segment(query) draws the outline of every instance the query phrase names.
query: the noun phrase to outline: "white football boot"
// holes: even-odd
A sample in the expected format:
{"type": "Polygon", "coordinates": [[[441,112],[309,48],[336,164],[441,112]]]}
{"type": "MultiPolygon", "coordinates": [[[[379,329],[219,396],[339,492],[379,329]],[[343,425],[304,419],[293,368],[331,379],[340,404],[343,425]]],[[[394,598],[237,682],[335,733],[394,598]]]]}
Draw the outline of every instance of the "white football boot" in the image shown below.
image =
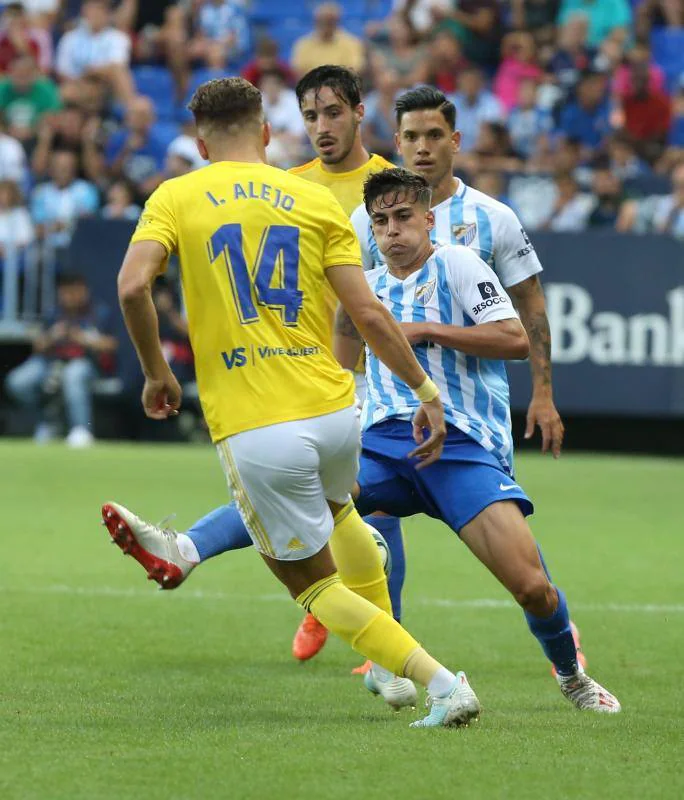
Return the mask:
{"type": "Polygon", "coordinates": [[[564,696],[579,710],[588,710],[603,713],[618,713],[622,710],[618,699],[590,677],[580,668],[573,676],[565,676],[557,675],[556,679],[564,696]]]}
{"type": "Polygon", "coordinates": [[[370,670],[364,674],[364,683],[367,689],[375,695],[380,695],[388,705],[397,711],[405,707],[415,707],[417,702],[417,692],[413,682],[409,679],[396,676],[373,663],[370,670]]]}
{"type": "Polygon", "coordinates": [[[456,674],[456,682],[450,693],[445,697],[434,697],[428,696],[427,704],[430,709],[429,714],[424,718],[411,723],[410,727],[417,728],[444,727],[467,727],[471,721],[478,721],[482,710],[478,699],[468,682],[466,675],[462,670],[456,674]]]}
{"type": "Polygon", "coordinates": [[[188,576],[196,564],[182,557],[178,548],[176,531],[148,523],[120,504],[110,502],[103,505],[102,510],[103,523],[107,528],[113,540],[125,554],[130,555],[145,569],[149,580],[155,580],[162,589],[169,590],[178,587],[188,576]]]}

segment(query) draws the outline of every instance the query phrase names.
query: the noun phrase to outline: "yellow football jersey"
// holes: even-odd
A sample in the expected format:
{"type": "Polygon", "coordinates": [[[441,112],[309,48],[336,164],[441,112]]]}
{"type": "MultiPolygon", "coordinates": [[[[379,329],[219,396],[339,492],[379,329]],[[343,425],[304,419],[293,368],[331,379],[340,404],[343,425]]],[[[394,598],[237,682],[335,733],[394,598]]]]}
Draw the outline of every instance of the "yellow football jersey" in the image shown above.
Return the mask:
{"type": "Polygon", "coordinates": [[[331,351],[331,323],[326,301],[326,268],[346,264],[361,266],[360,251],[351,223],[329,190],[262,163],[220,162],[161,184],[147,202],[132,241],[155,240],[180,257],[182,283],[202,407],[214,442],[252,428],[325,414],[350,406],[354,401],[353,378],[339,366],[331,351]]]}
{"type": "Polygon", "coordinates": [[[313,160],[301,166],[293,168],[289,171],[312,182],[328,187],[332,192],[348,216],[360,205],[363,199],[363,185],[368,176],[381,170],[394,167],[394,165],[379,155],[373,154],[363,166],[351,171],[340,173],[335,173],[325,170],[319,158],[313,160]]]}

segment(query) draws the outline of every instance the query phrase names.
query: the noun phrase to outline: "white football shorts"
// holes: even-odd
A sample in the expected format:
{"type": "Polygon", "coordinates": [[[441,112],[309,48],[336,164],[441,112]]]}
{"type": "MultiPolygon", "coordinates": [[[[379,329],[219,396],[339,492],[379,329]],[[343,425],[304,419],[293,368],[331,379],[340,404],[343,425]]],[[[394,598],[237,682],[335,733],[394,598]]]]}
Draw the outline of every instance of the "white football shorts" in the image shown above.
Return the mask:
{"type": "Polygon", "coordinates": [[[261,553],[277,560],[300,560],[315,555],[326,545],[333,531],[333,516],[326,501],[342,504],[349,502],[359,468],[360,444],[359,409],[352,407],[321,416],[266,426],[233,435],[217,443],[217,448],[228,483],[243,521],[255,546],[261,553]]]}

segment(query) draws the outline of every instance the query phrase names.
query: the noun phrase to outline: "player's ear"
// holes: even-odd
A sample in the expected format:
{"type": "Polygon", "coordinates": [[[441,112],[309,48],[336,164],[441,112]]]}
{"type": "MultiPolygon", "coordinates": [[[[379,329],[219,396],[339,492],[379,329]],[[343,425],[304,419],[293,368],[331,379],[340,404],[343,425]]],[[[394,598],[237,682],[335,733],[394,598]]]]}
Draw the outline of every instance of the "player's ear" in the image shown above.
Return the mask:
{"type": "Polygon", "coordinates": [[[459,130],[455,130],[452,135],[452,145],[454,154],[460,152],[461,140],[461,133],[459,130]]]}
{"type": "Polygon", "coordinates": [[[400,135],[398,131],[396,131],[394,135],[394,141],[397,153],[402,156],[401,146],[401,142],[400,135]]]}
{"type": "Polygon", "coordinates": [[[361,123],[365,115],[365,107],[363,103],[359,103],[354,110],[355,115],[356,117],[357,123],[361,123]]]}
{"type": "Polygon", "coordinates": [[[433,210],[427,210],[426,215],[427,231],[433,231],[435,224],[435,216],[433,210]]]}
{"type": "Polygon", "coordinates": [[[209,160],[209,156],[207,148],[205,142],[199,135],[196,139],[196,144],[198,151],[200,155],[205,161],[209,160]]]}
{"type": "Polygon", "coordinates": [[[265,122],[262,129],[263,135],[263,142],[264,148],[268,147],[271,140],[271,127],[269,123],[265,122]]]}

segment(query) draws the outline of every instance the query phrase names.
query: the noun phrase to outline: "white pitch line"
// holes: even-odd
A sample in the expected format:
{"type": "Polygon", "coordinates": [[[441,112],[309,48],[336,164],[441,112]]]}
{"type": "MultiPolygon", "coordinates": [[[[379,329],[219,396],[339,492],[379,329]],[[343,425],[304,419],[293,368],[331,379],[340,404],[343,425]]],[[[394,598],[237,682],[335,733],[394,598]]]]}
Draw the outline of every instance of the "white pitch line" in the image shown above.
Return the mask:
{"type": "MultiPolygon", "coordinates": [[[[41,587],[23,588],[0,587],[0,594],[59,595],[145,599],[165,597],[167,593],[153,590],[127,589],[103,586],[99,587],[79,587],[64,585],[54,585],[41,587]]],[[[183,589],[173,592],[174,599],[189,600],[232,602],[256,601],[269,603],[274,602],[293,603],[286,593],[262,594],[232,593],[198,590],[183,589]]],[[[655,604],[583,603],[571,603],[572,609],[583,612],[600,612],[662,614],[684,614],[684,604],[659,605],[655,604]]],[[[507,599],[483,599],[461,600],[438,598],[414,598],[409,603],[425,607],[481,610],[518,609],[517,604],[507,599]]]]}

